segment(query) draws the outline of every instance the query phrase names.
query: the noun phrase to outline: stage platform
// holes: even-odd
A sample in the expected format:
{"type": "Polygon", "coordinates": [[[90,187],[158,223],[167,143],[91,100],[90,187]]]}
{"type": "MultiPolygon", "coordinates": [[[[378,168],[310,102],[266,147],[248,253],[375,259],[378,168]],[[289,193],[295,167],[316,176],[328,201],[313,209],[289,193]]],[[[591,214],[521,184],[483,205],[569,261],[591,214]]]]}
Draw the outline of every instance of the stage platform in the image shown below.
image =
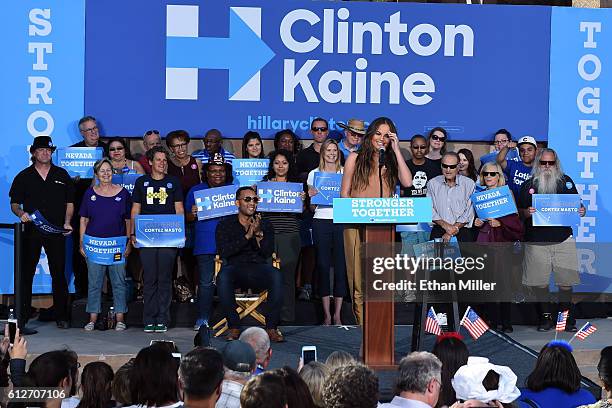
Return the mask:
{"type": "MultiPolygon", "coordinates": [[[[53,323],[34,320],[27,325],[38,330],[38,334],[27,337],[29,354],[28,360],[43,352],[56,349],[68,348],[77,352],[82,366],[88,362],[102,359],[116,369],[154,339],[174,340],[181,352],[185,353],[193,347],[193,339],[196,333],[188,328],[176,327],[163,334],[152,334],[144,333],[141,327],[130,327],[126,332],[104,331],[86,332],[82,329],[75,328],[66,330],[58,330],[53,323]]],[[[493,363],[510,366],[518,376],[519,386],[523,385],[526,377],[534,366],[537,354],[542,345],[554,337],[554,332],[538,333],[533,326],[515,326],[515,331],[511,337],[495,332],[488,332],[477,341],[473,341],[464,330],[463,334],[471,355],[488,357],[493,363]]],[[[286,343],[273,344],[273,356],[270,368],[281,367],[287,365],[296,368],[302,345],[317,345],[319,360],[325,360],[330,353],[336,350],[344,350],[358,357],[361,340],[361,328],[354,326],[282,326],[281,328],[287,339],[286,343]]],[[[593,375],[593,366],[597,364],[600,349],[605,347],[612,337],[612,319],[591,319],[599,330],[582,342],[578,340],[572,342],[575,349],[574,353],[583,373],[596,380],[593,375]]],[[[410,352],[412,325],[397,325],[396,330],[396,362],[410,352]]],[[[386,401],[392,399],[395,377],[395,371],[379,371],[381,400],[386,401]]],[[[429,351],[433,347],[435,336],[427,335],[422,349],[429,351]]],[[[222,349],[227,343],[222,339],[213,339],[213,346],[222,349]]],[[[593,383],[587,381],[582,385],[598,393],[593,383]]],[[[569,333],[562,333],[558,338],[569,339],[569,333]]],[[[585,323],[580,319],[579,324],[585,323]]]]}

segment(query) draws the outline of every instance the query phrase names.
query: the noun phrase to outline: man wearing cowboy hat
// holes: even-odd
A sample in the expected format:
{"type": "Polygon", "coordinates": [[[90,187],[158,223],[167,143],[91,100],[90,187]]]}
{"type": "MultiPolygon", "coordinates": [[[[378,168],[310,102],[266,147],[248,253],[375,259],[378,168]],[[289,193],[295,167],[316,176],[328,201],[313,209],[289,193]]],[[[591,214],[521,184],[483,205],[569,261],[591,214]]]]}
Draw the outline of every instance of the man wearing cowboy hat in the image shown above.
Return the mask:
{"type": "Polygon", "coordinates": [[[72,230],[70,223],[74,209],[74,184],[68,173],[63,169],[52,164],[51,157],[56,148],[49,136],[37,136],[30,148],[32,165],[20,172],[13,181],[9,194],[11,201],[11,210],[25,225],[23,245],[23,266],[24,284],[15,290],[22,290],[22,316],[18,316],[22,325],[26,323],[30,313],[32,291],[31,288],[42,248],[44,247],[52,280],[54,310],[58,328],[69,328],[68,317],[69,297],[66,279],[64,274],[65,264],[65,238],[72,230]],[[31,216],[37,209],[50,224],[69,230],[66,234],[44,234],[34,227],[31,216]]]}
{"type": "Polygon", "coordinates": [[[358,150],[366,132],[364,120],[358,119],[350,119],[346,124],[338,122],[337,125],[344,130],[345,137],[340,141],[339,146],[340,151],[343,153],[344,159],[347,159],[350,153],[358,150]]]}

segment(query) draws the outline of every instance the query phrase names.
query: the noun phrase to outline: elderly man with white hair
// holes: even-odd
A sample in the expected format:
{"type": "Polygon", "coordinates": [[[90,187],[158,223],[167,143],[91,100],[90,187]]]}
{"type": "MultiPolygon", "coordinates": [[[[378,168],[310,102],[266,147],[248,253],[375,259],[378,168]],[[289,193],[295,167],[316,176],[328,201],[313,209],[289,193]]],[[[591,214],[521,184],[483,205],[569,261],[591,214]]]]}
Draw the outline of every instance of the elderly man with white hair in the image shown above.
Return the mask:
{"type": "Polygon", "coordinates": [[[239,340],[240,340],[250,345],[253,349],[256,356],[256,368],[253,374],[258,375],[265,371],[269,364],[272,356],[272,352],[270,339],[266,331],[260,327],[250,327],[241,333],[239,340]]]}
{"type": "Polygon", "coordinates": [[[414,408],[427,408],[436,406],[439,396],[441,388],[441,373],[442,363],[434,354],[427,352],[413,352],[401,360],[399,364],[397,383],[397,388],[399,391],[399,395],[394,397],[390,403],[381,404],[379,408],[391,408],[395,407],[414,408]]]}

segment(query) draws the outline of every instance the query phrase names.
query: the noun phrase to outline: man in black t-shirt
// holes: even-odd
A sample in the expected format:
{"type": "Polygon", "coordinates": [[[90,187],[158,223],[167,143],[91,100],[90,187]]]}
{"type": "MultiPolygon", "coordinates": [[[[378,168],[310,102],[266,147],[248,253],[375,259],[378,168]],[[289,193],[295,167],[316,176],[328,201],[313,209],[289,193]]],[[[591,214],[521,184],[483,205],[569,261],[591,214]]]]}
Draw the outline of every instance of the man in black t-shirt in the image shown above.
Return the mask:
{"type": "Polygon", "coordinates": [[[21,316],[18,316],[21,328],[26,323],[30,315],[33,279],[43,246],[44,247],[52,280],[53,299],[55,316],[58,328],[69,329],[68,316],[68,289],[65,274],[65,237],[61,234],[44,234],[33,226],[32,215],[37,209],[50,224],[72,231],[70,223],[74,210],[74,185],[68,173],[63,169],[52,164],[51,159],[55,147],[49,136],[37,136],[30,148],[33,164],[19,173],[14,179],[9,193],[11,201],[11,210],[25,225],[23,244],[23,269],[24,281],[21,287],[14,290],[21,290],[21,316]]]}
{"type": "Polygon", "coordinates": [[[413,186],[403,189],[402,197],[426,197],[427,193],[427,182],[431,179],[442,174],[441,167],[425,156],[427,152],[427,141],[425,137],[417,134],[410,140],[411,159],[406,162],[413,176],[413,186]]]}
{"type": "MultiPolygon", "coordinates": [[[[572,228],[568,226],[533,226],[532,217],[536,210],[532,205],[533,194],[578,194],[575,184],[570,177],[562,173],[559,158],[553,149],[542,148],[538,153],[535,160],[532,177],[523,183],[517,201],[520,216],[524,219],[526,228],[524,239],[532,244],[526,244],[523,265],[523,284],[532,287],[537,297],[540,317],[538,331],[547,331],[554,327],[553,319],[557,316],[551,308],[548,301],[549,295],[548,289],[551,271],[554,273],[555,282],[559,287],[560,311],[570,310],[565,331],[576,332],[575,318],[571,301],[572,297],[573,286],[579,284],[577,253],[575,241],[572,235],[572,228]]],[[[581,218],[586,214],[586,209],[582,204],[578,211],[581,218]]]]}
{"type": "Polygon", "coordinates": [[[308,148],[304,149],[298,153],[296,161],[299,175],[302,182],[306,181],[309,172],[319,166],[320,158],[320,149],[323,143],[326,139],[329,133],[328,122],[322,118],[315,118],[311,124],[311,133],[313,137],[313,143],[308,148]]]}

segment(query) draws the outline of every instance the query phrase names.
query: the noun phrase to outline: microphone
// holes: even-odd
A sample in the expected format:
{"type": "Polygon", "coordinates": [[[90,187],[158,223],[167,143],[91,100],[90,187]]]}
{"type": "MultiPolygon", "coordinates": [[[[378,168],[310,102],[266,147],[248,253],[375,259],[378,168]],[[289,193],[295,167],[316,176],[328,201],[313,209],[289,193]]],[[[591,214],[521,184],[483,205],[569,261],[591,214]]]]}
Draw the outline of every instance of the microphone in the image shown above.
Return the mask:
{"type": "Polygon", "coordinates": [[[380,148],[379,151],[379,168],[382,168],[385,164],[385,150],[384,148],[380,148]]]}

